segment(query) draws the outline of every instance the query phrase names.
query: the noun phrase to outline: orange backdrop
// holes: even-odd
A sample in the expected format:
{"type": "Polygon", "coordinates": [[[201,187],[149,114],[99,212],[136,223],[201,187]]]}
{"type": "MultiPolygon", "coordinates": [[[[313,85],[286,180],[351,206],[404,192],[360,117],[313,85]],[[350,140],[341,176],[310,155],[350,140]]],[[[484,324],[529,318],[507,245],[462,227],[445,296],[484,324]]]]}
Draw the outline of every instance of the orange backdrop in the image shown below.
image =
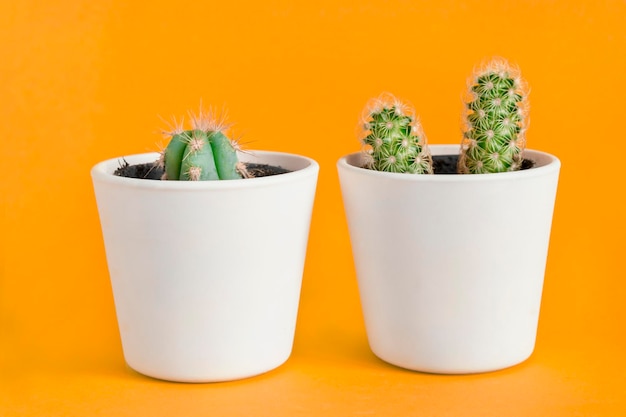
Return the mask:
{"type": "Polygon", "coordinates": [[[486,1],[324,0],[308,2],[269,0],[261,2],[209,1],[26,0],[0,3],[1,228],[0,277],[0,415],[207,415],[450,415],[621,415],[625,413],[626,283],[623,250],[625,233],[623,159],[626,86],[626,2],[617,0],[486,1]],[[362,107],[369,98],[387,90],[415,104],[431,143],[459,143],[460,94],[475,63],[498,54],[518,64],[532,88],[529,146],[558,155],[563,164],[555,212],[537,346],[530,360],[509,370],[477,376],[433,376],[397,369],[374,358],[367,345],[335,165],[337,158],[360,148],[354,132],[362,107]],[[200,102],[225,108],[247,147],[305,154],[319,161],[321,168],[306,266],[294,352],[287,364],[263,376],[231,384],[185,385],[155,381],[135,374],[124,366],[89,169],[100,160],[159,149],[161,117],[184,114],[200,102]]]}

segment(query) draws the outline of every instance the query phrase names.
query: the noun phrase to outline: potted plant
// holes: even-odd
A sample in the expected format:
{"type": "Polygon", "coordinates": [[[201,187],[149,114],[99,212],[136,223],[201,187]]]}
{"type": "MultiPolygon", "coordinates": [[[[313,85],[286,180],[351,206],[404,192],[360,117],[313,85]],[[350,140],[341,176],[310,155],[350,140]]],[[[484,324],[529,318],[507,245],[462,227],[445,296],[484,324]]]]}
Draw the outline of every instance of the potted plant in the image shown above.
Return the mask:
{"type": "Polygon", "coordinates": [[[525,136],[528,125],[528,90],[517,69],[498,57],[484,64],[469,80],[464,106],[462,145],[428,145],[421,126],[410,106],[390,95],[383,95],[371,101],[364,112],[363,151],[339,158],[338,169],[367,333],[371,349],[381,359],[404,368],[433,373],[472,373],[496,370],[517,364],[528,358],[534,349],[551,225],[560,165],[560,161],[550,154],[525,148],[525,136]]]}
{"type": "Polygon", "coordinates": [[[99,162],[91,171],[102,230],[124,356],[128,365],[140,373],[160,379],[188,382],[226,381],[253,376],[276,368],[287,360],[292,349],[309,228],[319,167],[315,160],[299,155],[265,151],[242,151],[225,135],[226,127],[211,111],[201,111],[191,118],[191,129],[185,131],[180,123],[171,133],[171,139],[164,152],[133,155],[99,162]]]}

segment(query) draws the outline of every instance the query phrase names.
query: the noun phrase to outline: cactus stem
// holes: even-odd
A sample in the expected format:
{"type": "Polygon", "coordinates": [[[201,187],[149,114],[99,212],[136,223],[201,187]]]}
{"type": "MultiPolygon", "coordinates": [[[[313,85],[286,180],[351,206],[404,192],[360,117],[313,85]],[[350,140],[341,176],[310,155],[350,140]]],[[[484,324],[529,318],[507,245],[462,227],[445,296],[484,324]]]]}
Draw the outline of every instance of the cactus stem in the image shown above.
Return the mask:
{"type": "Polygon", "coordinates": [[[483,64],[467,81],[468,88],[464,98],[463,136],[458,168],[458,173],[484,173],[518,170],[523,158],[522,154],[525,144],[524,136],[528,122],[527,114],[528,110],[528,91],[517,67],[512,67],[505,59],[497,58],[483,64]]]}
{"type": "Polygon", "coordinates": [[[379,97],[369,100],[362,114],[360,139],[364,156],[364,166],[371,169],[392,172],[404,172],[418,174],[432,174],[432,165],[425,135],[412,107],[389,93],[383,93],[379,97]]]}
{"type": "Polygon", "coordinates": [[[173,180],[189,180],[194,181],[239,179],[243,176],[247,176],[244,164],[238,167],[237,152],[239,148],[238,144],[227,137],[223,132],[229,126],[226,122],[226,111],[215,117],[216,111],[212,108],[205,109],[201,102],[197,112],[189,112],[192,130],[183,130],[182,123],[174,118],[172,131],[177,133],[171,136],[169,144],[162,153],[157,164],[165,169],[164,179],[173,180]]]}

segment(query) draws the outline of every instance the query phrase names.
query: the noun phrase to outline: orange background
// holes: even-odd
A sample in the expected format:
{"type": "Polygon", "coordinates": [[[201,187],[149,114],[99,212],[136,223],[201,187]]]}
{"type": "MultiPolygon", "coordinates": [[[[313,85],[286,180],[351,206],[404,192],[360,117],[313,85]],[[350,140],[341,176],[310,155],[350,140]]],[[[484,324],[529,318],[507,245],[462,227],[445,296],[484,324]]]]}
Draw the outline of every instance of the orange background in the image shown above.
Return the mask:
{"type": "Polygon", "coordinates": [[[624,270],[624,117],[626,93],[626,2],[618,1],[553,0],[549,1],[442,0],[437,2],[390,0],[296,2],[292,0],[243,1],[137,1],[21,0],[0,3],[1,236],[0,279],[0,416],[266,415],[271,416],[363,415],[510,416],[604,416],[625,414],[626,283],[624,270]],[[507,370],[474,376],[436,376],[401,370],[374,358],[367,345],[335,165],[337,158],[359,148],[354,129],[366,99],[387,90],[415,104],[431,143],[459,143],[460,95],[473,66],[491,55],[501,55],[518,64],[531,86],[532,123],[528,134],[529,147],[557,154],[563,164],[556,206],[536,352],[527,362],[507,370]],[[188,385],[157,381],[134,373],[124,365],[89,170],[98,160],[154,150],[163,144],[160,116],[181,115],[200,102],[225,108],[248,147],[306,154],[321,165],[293,356],[285,365],[262,376],[231,383],[188,385]]]}

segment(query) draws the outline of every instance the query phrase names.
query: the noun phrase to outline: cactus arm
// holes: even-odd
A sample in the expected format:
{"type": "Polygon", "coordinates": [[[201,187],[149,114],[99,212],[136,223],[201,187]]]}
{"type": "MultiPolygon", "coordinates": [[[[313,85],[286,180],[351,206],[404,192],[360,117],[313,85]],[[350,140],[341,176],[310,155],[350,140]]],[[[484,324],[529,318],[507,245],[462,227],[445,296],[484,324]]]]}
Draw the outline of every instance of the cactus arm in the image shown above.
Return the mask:
{"type": "Polygon", "coordinates": [[[511,66],[504,59],[494,59],[483,66],[468,82],[468,94],[465,102],[464,123],[464,133],[458,167],[458,173],[490,173],[512,171],[519,169],[522,163],[525,144],[525,133],[528,124],[527,115],[528,104],[527,100],[528,90],[517,69],[511,66]]]}
{"type": "Polygon", "coordinates": [[[207,134],[200,130],[195,130],[190,132],[190,138],[186,146],[181,166],[180,180],[194,181],[203,180],[218,180],[219,178],[214,160],[212,151],[207,134]]]}
{"type": "Polygon", "coordinates": [[[186,131],[173,136],[163,153],[165,172],[165,179],[174,180],[178,180],[180,176],[182,159],[189,140],[188,134],[186,131]]]}
{"type": "Polygon", "coordinates": [[[392,172],[420,174],[433,174],[432,160],[421,125],[414,115],[413,109],[390,94],[385,93],[370,101],[366,107],[362,121],[364,130],[362,140],[368,161],[367,167],[374,170],[392,172]]]}
{"type": "Polygon", "coordinates": [[[209,140],[215,162],[218,175],[220,180],[238,179],[243,178],[237,169],[238,161],[236,150],[230,139],[226,137],[223,133],[217,131],[215,132],[209,132],[209,140]]]}

